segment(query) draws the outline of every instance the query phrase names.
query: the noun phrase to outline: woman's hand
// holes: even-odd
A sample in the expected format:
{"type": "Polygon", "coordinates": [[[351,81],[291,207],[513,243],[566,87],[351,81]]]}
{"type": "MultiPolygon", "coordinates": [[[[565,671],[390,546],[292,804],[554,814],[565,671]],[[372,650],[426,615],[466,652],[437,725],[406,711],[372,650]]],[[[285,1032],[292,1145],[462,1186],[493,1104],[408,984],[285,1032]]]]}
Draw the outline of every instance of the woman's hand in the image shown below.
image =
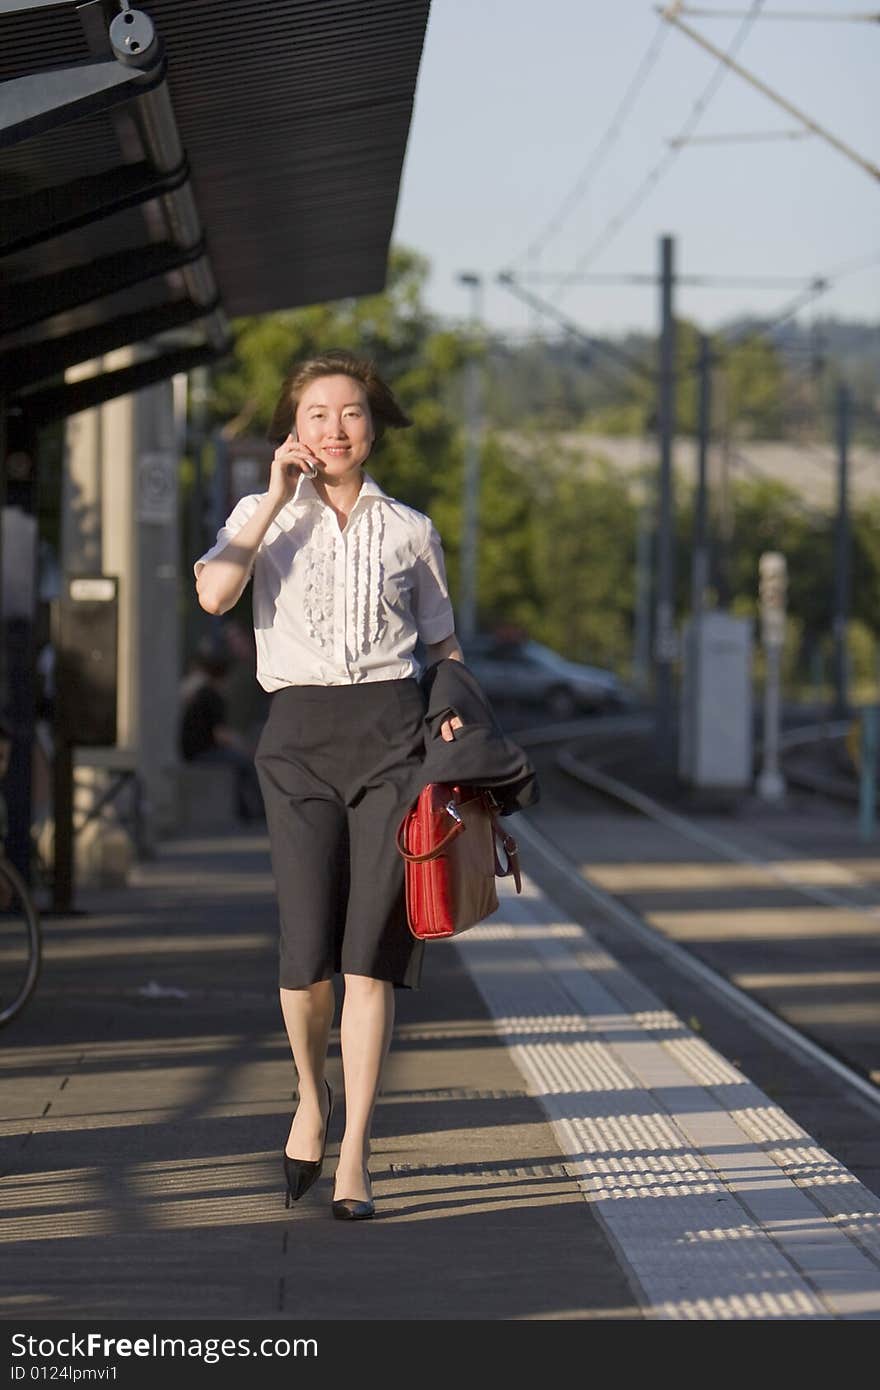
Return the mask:
{"type": "Polygon", "coordinates": [[[280,506],[285,505],[292,497],[301,472],[313,476],[311,464],[317,467],[317,462],[311,450],[304,444],[289,434],[287,438],[275,451],[271,467],[268,494],[280,506]]]}
{"type": "Polygon", "coordinates": [[[456,715],[443,722],[441,726],[441,735],[444,741],[454,741],[454,729],[462,727],[462,720],[456,715]]]}

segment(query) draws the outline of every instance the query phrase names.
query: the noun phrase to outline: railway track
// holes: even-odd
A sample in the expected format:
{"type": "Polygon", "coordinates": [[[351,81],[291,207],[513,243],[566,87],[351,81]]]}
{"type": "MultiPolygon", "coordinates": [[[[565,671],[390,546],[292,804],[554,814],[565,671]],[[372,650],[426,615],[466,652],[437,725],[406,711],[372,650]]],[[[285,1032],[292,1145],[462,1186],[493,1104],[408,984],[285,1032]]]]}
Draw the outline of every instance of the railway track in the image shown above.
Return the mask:
{"type": "MultiPolygon", "coordinates": [[[[535,761],[542,787],[542,802],[516,825],[530,873],[614,952],[664,996],[667,1003],[749,1074],[813,1132],[836,1133],[838,1156],[851,1167],[853,1142],[863,1155],[861,1181],[880,1190],[880,852],[859,859],[804,851],[802,840],[793,847],[786,841],[786,816],[776,813],[772,835],[763,823],[710,813],[682,814],[609,773],[606,766],[652,728],[645,717],[628,715],[513,733],[535,761]]],[[[801,729],[790,735],[790,748],[802,750],[812,731],[801,729]]],[[[815,812],[798,812],[806,822],[822,838],[815,812]]]]}

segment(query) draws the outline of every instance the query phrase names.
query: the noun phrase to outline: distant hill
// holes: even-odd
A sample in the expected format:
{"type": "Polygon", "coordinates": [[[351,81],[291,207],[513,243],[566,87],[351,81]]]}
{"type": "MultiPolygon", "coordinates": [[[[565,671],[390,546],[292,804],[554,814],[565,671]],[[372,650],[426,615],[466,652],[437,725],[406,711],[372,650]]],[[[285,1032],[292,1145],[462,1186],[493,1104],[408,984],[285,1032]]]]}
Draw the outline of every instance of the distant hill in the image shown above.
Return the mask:
{"type": "MultiPolygon", "coordinates": [[[[651,385],[626,365],[626,359],[651,371],[655,364],[656,340],[648,334],[632,333],[619,339],[597,338],[594,347],[569,337],[512,341],[500,336],[489,339],[485,380],[485,405],[488,424],[499,429],[528,426],[562,429],[599,427],[603,433],[631,434],[633,401],[651,398],[651,385]]],[[[805,325],[794,321],[774,327],[763,339],[771,344],[781,367],[779,396],[780,437],[830,443],[834,437],[834,401],[839,382],[848,384],[858,405],[853,434],[868,447],[879,445],[880,325],[826,317],[805,325]]],[[[762,326],[759,320],[743,318],[725,324],[717,335],[730,345],[741,343],[762,326]]],[[[451,383],[450,390],[461,409],[460,384],[451,383]]]]}
{"type": "MultiPolygon", "coordinates": [[[[842,378],[855,383],[863,373],[869,372],[875,385],[880,381],[880,322],[873,324],[818,317],[809,327],[794,320],[772,329],[768,335],[790,367],[798,369],[813,361],[834,368],[842,378]]],[[[725,325],[721,333],[730,341],[760,327],[760,320],[741,318],[725,325]]]]}

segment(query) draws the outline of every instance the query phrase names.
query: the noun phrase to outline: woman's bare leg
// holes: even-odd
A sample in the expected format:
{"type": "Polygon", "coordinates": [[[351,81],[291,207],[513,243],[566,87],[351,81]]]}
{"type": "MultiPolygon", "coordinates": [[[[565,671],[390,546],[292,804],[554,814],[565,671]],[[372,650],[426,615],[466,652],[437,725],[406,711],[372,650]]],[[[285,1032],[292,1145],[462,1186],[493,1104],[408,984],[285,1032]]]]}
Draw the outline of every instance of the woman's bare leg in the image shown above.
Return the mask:
{"type": "Polygon", "coordinates": [[[299,1101],[286,1145],[288,1156],[316,1162],[321,1156],[328,1113],[328,1097],[324,1077],[329,1037],[335,1006],[333,980],[320,981],[306,988],[291,990],[280,988],[281,1007],[298,1077],[299,1101]]]}
{"type": "Polygon", "coordinates": [[[371,1200],[371,1189],[367,1166],[370,1154],[370,1135],[374,1109],[393,1030],[395,1003],[392,983],[364,976],[346,974],[341,1021],[341,1044],[345,1085],[346,1121],[335,1178],[334,1199],[371,1200]]]}

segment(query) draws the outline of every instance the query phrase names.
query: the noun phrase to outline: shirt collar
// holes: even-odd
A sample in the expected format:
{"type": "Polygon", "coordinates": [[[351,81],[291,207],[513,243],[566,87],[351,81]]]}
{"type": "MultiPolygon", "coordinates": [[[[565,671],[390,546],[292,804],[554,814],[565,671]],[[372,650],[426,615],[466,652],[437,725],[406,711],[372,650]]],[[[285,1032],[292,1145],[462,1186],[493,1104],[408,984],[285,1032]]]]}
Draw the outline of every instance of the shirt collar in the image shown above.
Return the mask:
{"type": "MultiPolygon", "coordinates": [[[[287,513],[292,524],[294,512],[307,504],[322,502],[312,479],[308,474],[302,473],[297,482],[293,496],[275,519],[280,523],[287,513]]],[[[364,498],[374,497],[378,499],[388,501],[392,500],[365,469],[361,487],[356,500],[355,506],[364,498]]]]}

